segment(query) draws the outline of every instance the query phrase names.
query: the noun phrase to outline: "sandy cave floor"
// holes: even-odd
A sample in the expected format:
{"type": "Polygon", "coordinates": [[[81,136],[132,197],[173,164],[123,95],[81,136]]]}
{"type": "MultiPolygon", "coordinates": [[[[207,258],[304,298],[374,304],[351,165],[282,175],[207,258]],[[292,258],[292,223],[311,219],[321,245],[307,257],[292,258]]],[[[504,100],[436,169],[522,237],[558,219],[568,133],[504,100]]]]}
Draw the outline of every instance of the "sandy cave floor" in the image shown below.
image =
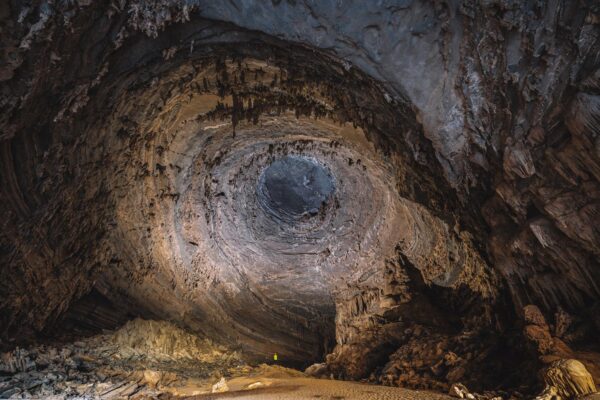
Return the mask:
{"type": "Polygon", "coordinates": [[[258,377],[237,377],[227,383],[231,391],[223,393],[192,396],[187,399],[210,399],[251,399],[274,400],[301,399],[346,400],[378,399],[382,400],[401,399],[411,400],[424,399],[432,400],[451,399],[448,395],[426,391],[419,391],[394,387],[378,386],[352,382],[300,377],[294,377],[274,379],[258,377]],[[243,389],[256,382],[262,382],[264,386],[250,390],[243,389]]]}

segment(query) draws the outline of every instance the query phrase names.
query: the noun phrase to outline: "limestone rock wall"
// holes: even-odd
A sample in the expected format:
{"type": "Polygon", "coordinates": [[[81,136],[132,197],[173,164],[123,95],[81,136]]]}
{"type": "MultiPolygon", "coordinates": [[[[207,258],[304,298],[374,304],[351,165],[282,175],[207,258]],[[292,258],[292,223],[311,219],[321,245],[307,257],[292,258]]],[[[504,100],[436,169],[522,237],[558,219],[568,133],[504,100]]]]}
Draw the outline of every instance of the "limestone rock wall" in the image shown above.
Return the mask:
{"type": "Polygon", "coordinates": [[[326,354],[333,371],[343,377],[362,378],[375,372],[388,383],[443,387],[458,379],[478,380],[483,365],[501,354],[520,354],[522,309],[536,303],[547,317],[563,311],[573,319],[564,333],[570,346],[596,346],[599,285],[599,196],[598,69],[600,9],[592,2],[549,1],[431,2],[230,1],[172,0],[98,2],[10,1],[0,5],[1,58],[0,75],[0,337],[5,348],[40,334],[92,287],[124,310],[171,320],[228,344],[237,343],[250,358],[265,359],[276,349],[288,362],[300,364],[318,360],[326,354]],[[258,200],[257,185],[266,166],[285,156],[303,157],[323,167],[332,177],[336,189],[321,207],[288,224],[275,220],[258,200]],[[408,368],[416,377],[408,383],[396,380],[408,368]],[[420,349],[440,344],[435,355],[420,349]],[[431,374],[419,364],[438,365],[431,374]]]}

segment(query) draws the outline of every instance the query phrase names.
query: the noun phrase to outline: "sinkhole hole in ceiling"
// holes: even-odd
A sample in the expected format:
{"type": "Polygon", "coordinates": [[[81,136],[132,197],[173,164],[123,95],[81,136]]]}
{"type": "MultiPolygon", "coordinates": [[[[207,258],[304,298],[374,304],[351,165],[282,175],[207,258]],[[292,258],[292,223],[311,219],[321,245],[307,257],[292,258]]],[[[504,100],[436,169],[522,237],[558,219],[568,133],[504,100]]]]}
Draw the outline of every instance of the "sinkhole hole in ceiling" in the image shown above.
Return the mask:
{"type": "Polygon", "coordinates": [[[286,156],[273,162],[264,170],[259,179],[257,194],[260,204],[267,213],[281,220],[293,220],[307,216],[315,216],[325,206],[335,190],[334,179],[325,167],[312,158],[296,156],[286,156]]]}

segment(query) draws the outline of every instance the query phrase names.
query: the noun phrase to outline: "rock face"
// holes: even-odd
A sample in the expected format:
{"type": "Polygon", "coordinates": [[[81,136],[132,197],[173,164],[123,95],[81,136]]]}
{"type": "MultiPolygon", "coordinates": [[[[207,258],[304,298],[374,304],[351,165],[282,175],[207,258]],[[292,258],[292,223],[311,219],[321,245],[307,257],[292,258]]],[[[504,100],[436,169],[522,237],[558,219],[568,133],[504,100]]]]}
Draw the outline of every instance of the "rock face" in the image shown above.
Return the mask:
{"type": "Polygon", "coordinates": [[[0,166],[0,344],[10,350],[18,343],[40,339],[66,319],[100,329],[134,314],[174,321],[195,332],[237,349],[250,361],[268,360],[275,352],[288,365],[307,366],[326,357],[326,372],[333,376],[448,391],[453,383],[464,382],[471,389],[532,386],[536,378],[515,373],[519,368],[539,368],[560,358],[581,358],[593,375],[598,347],[600,278],[600,62],[600,10],[594,2],[433,2],[235,1],[169,0],[102,2],[13,1],[0,4],[0,166]]]}

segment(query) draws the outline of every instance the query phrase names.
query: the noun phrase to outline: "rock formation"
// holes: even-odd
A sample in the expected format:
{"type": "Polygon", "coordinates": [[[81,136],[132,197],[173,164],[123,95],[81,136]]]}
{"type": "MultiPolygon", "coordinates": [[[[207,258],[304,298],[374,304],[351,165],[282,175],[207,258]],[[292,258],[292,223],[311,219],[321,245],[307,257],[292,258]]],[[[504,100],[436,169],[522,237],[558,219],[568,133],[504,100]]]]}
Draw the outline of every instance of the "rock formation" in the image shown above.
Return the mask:
{"type": "Polygon", "coordinates": [[[291,0],[282,1],[124,0],[107,1],[11,0],[0,5],[0,345],[3,350],[117,328],[135,316],[168,321],[239,353],[248,362],[266,362],[277,352],[283,364],[300,368],[323,360],[319,375],[447,391],[459,381],[471,389],[534,393],[543,389],[543,381],[533,374],[563,359],[579,359],[599,381],[600,279],[600,8],[594,1],[416,1],[350,2],[291,0]]]}
{"type": "Polygon", "coordinates": [[[592,377],[583,364],[576,360],[557,360],[545,372],[545,379],[547,386],[543,393],[539,398],[554,398],[565,399],[582,397],[596,392],[596,387],[592,377]]]}

